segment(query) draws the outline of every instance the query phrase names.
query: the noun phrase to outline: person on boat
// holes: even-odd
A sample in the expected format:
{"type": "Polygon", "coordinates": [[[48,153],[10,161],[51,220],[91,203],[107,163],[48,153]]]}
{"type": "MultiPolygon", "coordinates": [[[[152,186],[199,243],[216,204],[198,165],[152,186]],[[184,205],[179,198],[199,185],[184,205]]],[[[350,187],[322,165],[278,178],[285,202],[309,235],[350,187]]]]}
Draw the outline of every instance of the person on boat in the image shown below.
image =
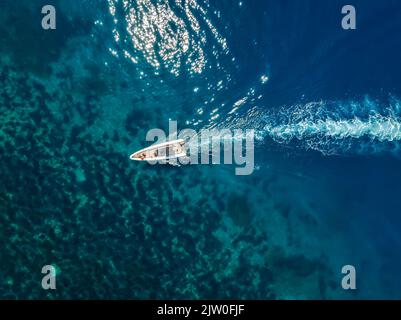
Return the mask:
{"type": "Polygon", "coordinates": [[[183,150],[183,149],[182,147],[184,143],[180,143],[175,145],[175,150],[174,150],[176,154],[180,154],[183,150]]]}

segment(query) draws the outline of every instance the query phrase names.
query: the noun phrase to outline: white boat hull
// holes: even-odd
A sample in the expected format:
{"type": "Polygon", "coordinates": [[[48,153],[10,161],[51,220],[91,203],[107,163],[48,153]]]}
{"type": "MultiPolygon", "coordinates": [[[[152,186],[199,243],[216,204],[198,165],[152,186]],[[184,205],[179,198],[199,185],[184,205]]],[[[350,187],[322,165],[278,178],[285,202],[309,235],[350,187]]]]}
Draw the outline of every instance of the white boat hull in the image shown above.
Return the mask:
{"type": "Polygon", "coordinates": [[[160,161],[172,159],[181,157],[186,156],[186,152],[184,148],[185,141],[183,139],[175,140],[153,145],[149,147],[140,150],[130,155],[130,159],[136,161],[160,161]]]}

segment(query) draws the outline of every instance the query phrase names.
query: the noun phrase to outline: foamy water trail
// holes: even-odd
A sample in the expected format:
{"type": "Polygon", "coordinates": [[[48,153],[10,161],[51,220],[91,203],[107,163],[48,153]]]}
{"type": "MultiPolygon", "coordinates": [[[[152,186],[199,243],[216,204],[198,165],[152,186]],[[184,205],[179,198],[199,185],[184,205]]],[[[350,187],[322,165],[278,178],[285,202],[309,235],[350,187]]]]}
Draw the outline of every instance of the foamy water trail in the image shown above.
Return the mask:
{"type": "Polygon", "coordinates": [[[261,138],[269,137],[279,143],[291,143],[305,148],[319,151],[326,155],[335,154],[364,154],[391,153],[401,156],[401,117],[399,100],[393,97],[386,103],[379,103],[366,98],[361,101],[343,102],[339,101],[329,102],[310,103],[303,106],[299,105],[294,108],[282,109],[277,119],[272,120],[271,115],[266,116],[266,123],[262,129],[261,138]]]}
{"type": "Polygon", "coordinates": [[[277,144],[291,146],[297,148],[316,150],[326,155],[364,154],[391,153],[401,157],[401,104],[399,99],[391,96],[386,103],[374,101],[366,97],[358,101],[327,101],[313,102],[291,106],[286,106],[268,111],[256,106],[243,106],[247,111],[233,114],[228,113],[224,120],[210,123],[212,127],[221,128],[255,128],[257,140],[264,143],[272,140],[277,144]]]}
{"type": "Polygon", "coordinates": [[[378,141],[394,141],[401,140],[401,125],[400,120],[389,117],[384,117],[379,115],[369,117],[366,121],[356,118],[347,120],[321,119],[314,121],[310,121],[304,120],[297,123],[274,126],[267,125],[264,129],[268,135],[277,140],[306,139],[315,136],[322,136],[335,139],[358,138],[366,137],[378,141]]]}

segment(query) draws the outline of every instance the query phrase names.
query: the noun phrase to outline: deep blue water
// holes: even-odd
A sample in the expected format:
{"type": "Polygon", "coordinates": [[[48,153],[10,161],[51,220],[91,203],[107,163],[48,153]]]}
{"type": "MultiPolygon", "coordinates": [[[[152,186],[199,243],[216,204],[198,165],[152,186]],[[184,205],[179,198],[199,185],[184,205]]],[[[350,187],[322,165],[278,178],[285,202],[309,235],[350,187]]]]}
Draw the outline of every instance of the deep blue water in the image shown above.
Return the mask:
{"type": "Polygon", "coordinates": [[[341,25],[343,1],[247,1],[139,1],[52,1],[57,9],[57,30],[45,31],[40,28],[40,8],[49,1],[7,1],[0,3],[0,162],[0,298],[161,298],[344,299],[401,298],[401,198],[401,61],[401,4],[397,1],[352,1],[356,11],[356,30],[343,30],[341,25]],[[177,120],[180,128],[247,128],[256,130],[255,159],[256,170],[249,176],[236,176],[232,165],[155,166],[129,161],[129,154],[147,145],[145,134],[151,128],[167,128],[169,119],[177,120]],[[42,265],[57,265],[57,290],[44,292],[40,286],[42,265]],[[357,291],[346,291],[341,288],[341,266],[354,265],[357,272],[357,291]]]}

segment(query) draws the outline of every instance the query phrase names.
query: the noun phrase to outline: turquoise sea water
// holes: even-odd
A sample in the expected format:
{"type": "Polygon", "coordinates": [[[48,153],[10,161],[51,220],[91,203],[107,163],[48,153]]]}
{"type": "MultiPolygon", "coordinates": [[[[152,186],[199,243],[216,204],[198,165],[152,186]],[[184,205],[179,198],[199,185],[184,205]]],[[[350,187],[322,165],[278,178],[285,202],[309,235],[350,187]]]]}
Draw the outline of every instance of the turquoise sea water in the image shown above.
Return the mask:
{"type": "Polygon", "coordinates": [[[41,29],[41,8],[50,1],[2,1],[0,8],[0,299],[130,298],[185,299],[323,299],[400,298],[401,202],[401,156],[400,51],[401,5],[396,1],[353,1],[357,11],[357,30],[341,29],[341,1],[221,1],[115,0],[51,1],[57,10],[57,30],[41,29]],[[128,160],[130,153],[148,145],[144,138],[149,128],[168,128],[168,119],[177,120],[180,128],[255,128],[255,172],[248,176],[236,176],[231,165],[153,166],[128,160]],[[341,287],[341,266],[353,264],[357,271],[357,291],[344,291],[341,287]],[[49,263],[57,267],[57,290],[43,291],[41,268],[49,263]]]}

